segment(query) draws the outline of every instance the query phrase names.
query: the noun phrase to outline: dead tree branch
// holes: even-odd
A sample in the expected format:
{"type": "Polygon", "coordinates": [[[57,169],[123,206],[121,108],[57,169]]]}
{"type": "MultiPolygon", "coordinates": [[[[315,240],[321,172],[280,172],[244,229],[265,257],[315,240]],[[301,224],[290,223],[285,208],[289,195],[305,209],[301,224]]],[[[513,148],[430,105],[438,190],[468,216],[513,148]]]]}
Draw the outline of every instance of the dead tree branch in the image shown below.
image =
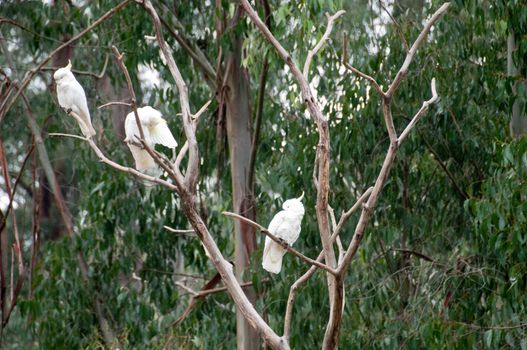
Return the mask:
{"type": "Polygon", "coordinates": [[[258,229],[262,233],[273,240],[275,242],[279,244],[287,251],[291,253],[310,265],[312,265],[324,270],[334,275],[335,270],[322,263],[312,259],[306,256],[293,248],[283,240],[278,237],[259,224],[255,222],[240,215],[230,212],[225,211],[221,214],[231,217],[235,218],[248,224],[258,229]]]}
{"type": "MultiPolygon", "coordinates": [[[[317,270],[316,266],[313,266],[296,281],[293,284],[290,288],[286,309],[284,321],[284,338],[289,342],[292,318],[293,304],[298,290],[304,283],[308,281],[317,270]]],[[[371,186],[367,191],[358,198],[356,202],[341,218],[331,237],[331,244],[335,241],[339,234],[346,220],[367,200],[373,189],[371,186]]],[[[324,253],[322,250],[315,261],[323,261],[324,253]]]]}
{"type": "Polygon", "coordinates": [[[325,33],[319,41],[312,50],[309,50],[304,64],[303,73],[304,77],[308,80],[309,71],[311,63],[313,58],[323,46],[328,39],[333,29],[334,23],[339,17],[343,15],[347,11],[341,10],[331,16],[326,13],[326,16],[328,20],[328,24],[325,33]]]}

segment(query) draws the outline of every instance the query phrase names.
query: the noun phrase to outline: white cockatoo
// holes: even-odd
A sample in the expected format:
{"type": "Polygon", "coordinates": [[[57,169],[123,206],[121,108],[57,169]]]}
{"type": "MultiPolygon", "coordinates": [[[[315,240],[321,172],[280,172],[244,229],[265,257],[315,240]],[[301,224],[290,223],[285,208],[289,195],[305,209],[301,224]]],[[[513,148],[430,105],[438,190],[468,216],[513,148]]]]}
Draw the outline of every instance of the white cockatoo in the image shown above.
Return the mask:
{"type": "Polygon", "coordinates": [[[96,134],[95,130],[92,125],[85,92],[83,88],[76,79],[71,71],[72,66],[71,61],[68,61],[68,66],[58,69],[53,75],[57,88],[57,95],[59,104],[65,111],[76,119],[84,136],[90,138],[96,134]]]}
{"type": "MultiPolygon", "coordinates": [[[[149,106],[137,108],[138,115],[143,130],[145,143],[153,150],[155,144],[160,144],[169,148],[176,149],[177,143],[168,127],[166,120],[162,116],[161,112],[149,106]]],[[[137,125],[134,112],[132,111],[126,116],[125,123],[125,131],[126,137],[125,139],[135,161],[135,168],[139,171],[155,176],[158,169],[158,167],[154,160],[140,144],[140,132],[137,125]]]]}
{"type": "MultiPolygon", "coordinates": [[[[298,239],[301,229],[301,222],[303,218],[305,210],[301,201],[304,195],[303,193],[299,198],[295,198],[287,200],[282,205],[283,209],[274,216],[268,227],[269,232],[282,239],[291,246],[298,239]]],[[[274,241],[270,238],[266,237],[262,264],[263,268],[269,272],[277,274],[280,272],[283,258],[286,251],[282,246],[274,241]]]]}

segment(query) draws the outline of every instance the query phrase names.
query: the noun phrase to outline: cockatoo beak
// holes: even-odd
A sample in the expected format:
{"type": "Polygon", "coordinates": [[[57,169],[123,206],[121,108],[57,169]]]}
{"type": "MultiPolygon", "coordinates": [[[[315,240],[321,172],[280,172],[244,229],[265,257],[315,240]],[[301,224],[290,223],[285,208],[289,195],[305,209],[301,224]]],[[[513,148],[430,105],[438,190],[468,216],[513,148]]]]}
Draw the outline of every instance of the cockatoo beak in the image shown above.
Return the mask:
{"type": "Polygon", "coordinates": [[[68,60],[68,64],[65,68],[69,70],[71,70],[72,66],[71,60],[68,60]]]}
{"type": "Polygon", "coordinates": [[[296,199],[299,201],[301,201],[303,198],[305,193],[303,192],[305,191],[303,191],[301,196],[296,199]]]}

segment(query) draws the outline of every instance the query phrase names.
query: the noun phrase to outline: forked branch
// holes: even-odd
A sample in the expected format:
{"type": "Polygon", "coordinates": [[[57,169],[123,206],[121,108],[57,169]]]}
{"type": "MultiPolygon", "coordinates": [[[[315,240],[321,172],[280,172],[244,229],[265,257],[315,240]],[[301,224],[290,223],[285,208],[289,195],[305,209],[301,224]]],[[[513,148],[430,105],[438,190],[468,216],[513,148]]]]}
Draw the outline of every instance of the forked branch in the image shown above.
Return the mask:
{"type": "Polygon", "coordinates": [[[303,72],[304,77],[308,80],[309,71],[312,59],[318,52],[329,38],[330,35],[333,29],[334,23],[336,19],[343,15],[347,11],[341,10],[331,16],[326,13],[326,16],[328,20],[328,24],[325,33],[313,49],[308,52],[306,60],[304,65],[303,72]]]}

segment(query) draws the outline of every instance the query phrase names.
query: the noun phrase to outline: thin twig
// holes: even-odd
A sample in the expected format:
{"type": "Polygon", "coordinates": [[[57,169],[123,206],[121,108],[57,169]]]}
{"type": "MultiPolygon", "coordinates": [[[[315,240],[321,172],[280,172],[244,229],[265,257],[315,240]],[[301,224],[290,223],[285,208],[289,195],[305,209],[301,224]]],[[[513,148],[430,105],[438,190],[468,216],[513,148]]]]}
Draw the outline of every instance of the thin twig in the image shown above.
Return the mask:
{"type": "Polygon", "coordinates": [[[61,133],[51,133],[47,135],[53,136],[57,136],[68,137],[82,140],[87,142],[88,144],[94,151],[101,161],[120,171],[131,174],[137,177],[150,182],[156,183],[165,187],[173,191],[177,190],[176,186],[164,180],[154,177],[145,174],[134,169],[129,167],[123,166],[107,158],[104,154],[92,140],[76,135],[61,133]]]}
{"type": "Polygon", "coordinates": [[[351,71],[355,74],[370,82],[370,83],[374,88],[381,96],[381,97],[385,97],[385,93],[377,82],[374,78],[362,72],[355,68],[347,62],[347,43],[348,39],[347,34],[348,33],[344,32],[343,47],[342,59],[342,63],[344,67],[351,71]]]}
{"type": "Polygon", "coordinates": [[[131,106],[135,116],[136,124],[138,128],[141,140],[144,140],[144,132],[140,120],[137,109],[136,101],[136,97],[131,80],[129,73],[123,61],[124,53],[120,53],[115,45],[113,44],[112,49],[117,60],[119,66],[123,72],[127,85],[131,100],[131,106]]]}
{"type": "Polygon", "coordinates": [[[49,136],[68,137],[73,138],[79,139],[85,141],[87,141],[87,138],[82,136],[72,134],[62,133],[49,133],[48,136],[49,136]]]}
{"type": "Polygon", "coordinates": [[[192,115],[192,119],[195,121],[198,120],[202,113],[203,114],[205,112],[208,107],[212,102],[212,100],[210,100],[204,104],[200,109],[199,111],[192,115]]]}
{"type": "Polygon", "coordinates": [[[431,104],[435,103],[438,98],[436,87],[435,78],[433,78],[431,82],[431,88],[432,96],[428,101],[423,102],[422,106],[412,119],[405,128],[398,138],[397,142],[400,147],[401,144],[411,131],[415,125],[426,112],[431,104]]]}
{"type": "Polygon", "coordinates": [[[308,80],[309,71],[311,63],[313,58],[318,52],[329,38],[330,35],[333,29],[334,23],[339,17],[343,15],[347,11],[341,10],[331,16],[326,12],[326,16],[328,20],[328,24],[325,32],[322,37],[312,50],[309,50],[304,64],[303,73],[304,77],[308,80]]]}
{"type": "Polygon", "coordinates": [[[195,235],[195,231],[192,229],[175,229],[165,225],[163,227],[170,232],[178,234],[191,234],[195,235]]]}
{"type": "MultiPolygon", "coordinates": [[[[104,75],[106,71],[107,65],[109,61],[109,56],[108,53],[105,57],[105,61],[102,69],[100,73],[98,74],[93,72],[87,71],[83,71],[74,69],[70,70],[75,74],[80,75],[90,76],[100,80],[104,75]]],[[[42,71],[55,71],[63,67],[43,67],[39,70],[42,71]]]]}
{"type": "MultiPolygon", "coordinates": [[[[183,33],[179,33],[174,30],[172,25],[168,24],[162,17],[159,17],[160,21],[165,28],[171,35],[191,57],[194,61],[202,70],[204,75],[210,83],[215,90],[216,88],[215,84],[216,80],[216,73],[214,69],[208,60],[203,52],[196,46],[191,45],[189,40],[183,33]]],[[[176,27],[180,28],[183,26],[178,22],[177,18],[173,17],[173,19],[176,23],[176,27]]]]}
{"type": "Polygon", "coordinates": [[[362,204],[366,201],[373,190],[373,187],[370,187],[362,194],[356,202],[349,210],[342,214],[336,227],[334,230],[333,235],[339,235],[343,227],[346,222],[356,210],[360,208],[362,204]]]}
{"type": "Polygon", "coordinates": [[[198,293],[185,285],[185,284],[179,281],[175,282],[176,285],[185,290],[195,297],[198,296],[198,293]]]}
{"type": "Polygon", "coordinates": [[[402,40],[406,52],[410,51],[409,50],[409,47],[406,39],[404,36],[404,34],[400,26],[393,16],[388,10],[385,6],[382,0],[379,0],[379,3],[382,9],[387,13],[391,20],[394,24],[399,35],[401,40],[402,40]]]}
{"type": "Polygon", "coordinates": [[[114,105],[122,105],[130,107],[133,105],[130,103],[117,101],[115,102],[110,102],[102,105],[96,108],[98,109],[102,109],[102,108],[114,105]]]}
{"type": "MultiPolygon", "coordinates": [[[[256,103],[256,111],[253,135],[251,145],[249,166],[248,183],[254,188],[254,177],[256,166],[256,160],[257,152],[259,144],[261,129],[261,124],[263,117],[263,108],[265,97],[265,89],[267,81],[267,77],[269,68],[269,64],[268,53],[266,53],[264,59],[262,68],[260,73],[259,80],[258,93],[256,103]]],[[[269,18],[270,14],[267,13],[267,7],[263,6],[266,10],[266,17],[269,18]]]]}

